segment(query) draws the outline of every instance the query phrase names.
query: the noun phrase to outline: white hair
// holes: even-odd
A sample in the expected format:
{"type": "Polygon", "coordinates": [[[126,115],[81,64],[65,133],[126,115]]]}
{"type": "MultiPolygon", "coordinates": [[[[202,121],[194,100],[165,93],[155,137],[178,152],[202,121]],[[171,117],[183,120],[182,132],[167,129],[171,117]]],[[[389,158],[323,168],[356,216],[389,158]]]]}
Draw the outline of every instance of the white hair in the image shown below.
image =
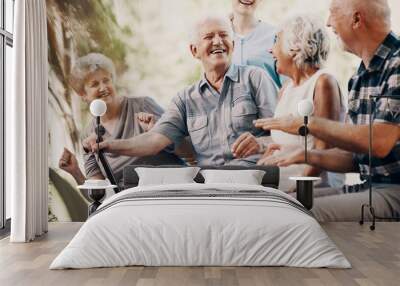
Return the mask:
{"type": "Polygon", "coordinates": [[[323,66],[327,59],[329,54],[330,46],[329,36],[322,21],[313,15],[307,14],[300,14],[289,17],[281,26],[280,31],[282,32],[283,48],[285,53],[290,54],[295,52],[294,62],[298,68],[302,69],[306,66],[309,66],[319,68],[323,66]]]}
{"type": "Polygon", "coordinates": [[[114,65],[111,59],[100,53],[90,53],[82,57],[78,58],[73,67],[70,77],[70,82],[75,91],[79,93],[83,91],[85,81],[88,75],[98,70],[104,70],[110,74],[114,83],[116,79],[116,70],[114,65]]]}
{"type": "Polygon", "coordinates": [[[226,26],[227,28],[227,32],[228,32],[231,39],[233,39],[233,32],[231,23],[228,17],[217,14],[211,14],[207,13],[209,14],[205,14],[197,19],[191,27],[192,28],[188,31],[189,39],[189,43],[194,45],[198,43],[200,34],[200,30],[203,25],[207,22],[216,21],[214,22],[219,22],[226,26]]]}

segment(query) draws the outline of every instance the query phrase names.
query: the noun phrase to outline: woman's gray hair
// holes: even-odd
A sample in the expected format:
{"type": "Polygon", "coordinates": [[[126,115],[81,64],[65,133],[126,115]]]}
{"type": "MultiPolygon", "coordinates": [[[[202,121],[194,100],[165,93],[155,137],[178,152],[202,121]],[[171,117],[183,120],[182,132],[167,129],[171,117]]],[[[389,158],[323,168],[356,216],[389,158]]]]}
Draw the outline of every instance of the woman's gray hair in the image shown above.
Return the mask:
{"type": "Polygon", "coordinates": [[[330,47],[330,42],[328,33],[321,19],[313,15],[307,14],[298,14],[287,19],[281,26],[283,45],[284,52],[288,54],[296,53],[294,60],[295,63],[298,68],[302,69],[306,66],[321,68],[328,58],[330,47]]]}
{"type": "Polygon", "coordinates": [[[116,79],[116,70],[114,65],[111,59],[100,53],[91,53],[79,58],[78,58],[73,67],[70,77],[70,83],[73,88],[77,93],[82,93],[84,86],[86,78],[87,80],[88,75],[98,70],[102,70],[106,71],[110,73],[114,83],[116,79]]]}

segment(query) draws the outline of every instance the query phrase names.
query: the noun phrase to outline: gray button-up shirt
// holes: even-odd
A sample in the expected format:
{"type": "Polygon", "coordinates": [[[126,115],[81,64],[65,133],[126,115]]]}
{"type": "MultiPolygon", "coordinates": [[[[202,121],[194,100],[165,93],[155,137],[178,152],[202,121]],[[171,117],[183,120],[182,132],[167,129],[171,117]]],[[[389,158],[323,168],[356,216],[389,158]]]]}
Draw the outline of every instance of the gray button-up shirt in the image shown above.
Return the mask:
{"type": "Polygon", "coordinates": [[[225,76],[221,93],[214,89],[205,78],[193,85],[186,88],[174,97],[170,106],[150,132],[157,132],[167,137],[176,144],[180,144],[184,136],[190,136],[199,165],[223,165],[228,164],[251,165],[256,163],[260,156],[255,155],[242,159],[234,159],[231,147],[238,137],[245,132],[250,132],[256,136],[264,135],[263,131],[254,128],[253,120],[261,118],[272,117],[275,109],[277,98],[277,90],[271,78],[267,76],[263,70],[257,67],[245,66],[239,66],[232,64],[228,70],[225,76]]]}

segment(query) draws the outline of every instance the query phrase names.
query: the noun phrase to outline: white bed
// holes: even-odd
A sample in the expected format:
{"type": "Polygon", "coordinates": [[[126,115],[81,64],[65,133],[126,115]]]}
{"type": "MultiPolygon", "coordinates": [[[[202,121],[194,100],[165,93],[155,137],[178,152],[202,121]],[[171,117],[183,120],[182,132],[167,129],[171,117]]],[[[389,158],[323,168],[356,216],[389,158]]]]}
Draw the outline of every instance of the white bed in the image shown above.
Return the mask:
{"type": "Polygon", "coordinates": [[[136,187],[122,192],[107,199],[98,210],[81,228],[73,239],[51,264],[50,269],[108,267],[135,265],[156,266],[276,266],[311,267],[350,268],[350,264],[341,252],[329,238],[314,218],[293,198],[278,190],[261,186],[230,184],[192,184],[136,187]]]}

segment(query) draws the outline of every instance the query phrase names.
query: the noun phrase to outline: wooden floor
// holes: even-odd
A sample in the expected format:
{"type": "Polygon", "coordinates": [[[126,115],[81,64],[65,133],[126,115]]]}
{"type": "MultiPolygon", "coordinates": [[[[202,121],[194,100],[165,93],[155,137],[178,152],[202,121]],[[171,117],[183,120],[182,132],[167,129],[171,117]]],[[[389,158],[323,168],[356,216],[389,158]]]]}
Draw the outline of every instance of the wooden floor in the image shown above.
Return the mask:
{"type": "Polygon", "coordinates": [[[356,223],[333,223],[322,225],[328,234],[343,252],[352,264],[353,268],[349,270],[321,269],[306,269],[275,267],[179,267],[174,268],[158,267],[138,267],[110,268],[82,270],[48,270],[49,264],[75,234],[81,225],[80,223],[52,223],[48,234],[32,243],[28,244],[10,244],[7,238],[0,241],[0,286],[35,285],[66,285],[70,286],[93,285],[134,285],[141,286],[164,285],[168,286],[191,285],[225,285],[229,286],[240,285],[258,286],[265,285],[376,285],[388,286],[393,285],[400,285],[400,223],[378,223],[375,233],[369,230],[368,225],[360,226],[356,223]]]}

